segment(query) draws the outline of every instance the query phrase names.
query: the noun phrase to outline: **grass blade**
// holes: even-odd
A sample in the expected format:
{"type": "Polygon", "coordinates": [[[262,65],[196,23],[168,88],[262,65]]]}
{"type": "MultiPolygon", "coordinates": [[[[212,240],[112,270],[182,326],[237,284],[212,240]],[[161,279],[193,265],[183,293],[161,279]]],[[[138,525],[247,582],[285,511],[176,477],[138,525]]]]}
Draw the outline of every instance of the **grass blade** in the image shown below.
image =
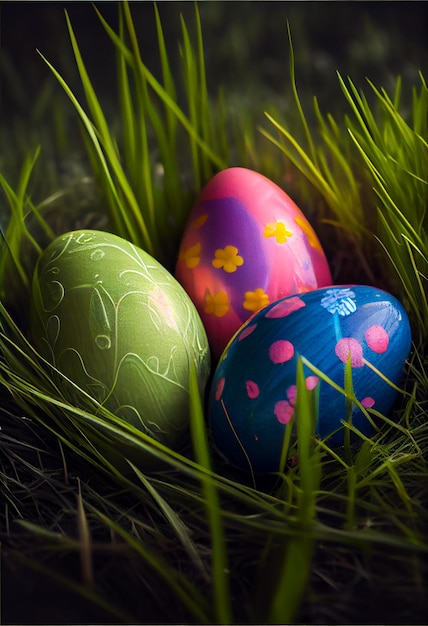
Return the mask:
{"type": "MultiPolygon", "coordinates": [[[[227,554],[227,547],[222,518],[219,496],[216,486],[209,475],[202,471],[200,476],[207,518],[210,530],[211,543],[213,599],[215,614],[215,622],[221,624],[233,624],[229,584],[229,568],[227,554]]],[[[193,447],[197,461],[202,470],[211,470],[211,464],[206,425],[199,392],[195,369],[192,364],[190,371],[189,391],[190,395],[190,416],[193,447]]]]}

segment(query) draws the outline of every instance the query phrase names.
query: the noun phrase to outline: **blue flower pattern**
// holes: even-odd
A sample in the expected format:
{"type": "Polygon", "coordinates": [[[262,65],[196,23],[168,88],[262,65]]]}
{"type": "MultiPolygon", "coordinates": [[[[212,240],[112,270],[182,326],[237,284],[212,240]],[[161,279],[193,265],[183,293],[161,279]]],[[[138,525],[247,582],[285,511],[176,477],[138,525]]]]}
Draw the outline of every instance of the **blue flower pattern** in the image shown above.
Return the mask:
{"type": "Polygon", "coordinates": [[[355,312],[357,308],[355,300],[355,293],[348,288],[338,288],[336,289],[328,289],[325,296],[321,300],[321,306],[327,309],[332,314],[336,313],[340,316],[345,317],[355,312]]]}

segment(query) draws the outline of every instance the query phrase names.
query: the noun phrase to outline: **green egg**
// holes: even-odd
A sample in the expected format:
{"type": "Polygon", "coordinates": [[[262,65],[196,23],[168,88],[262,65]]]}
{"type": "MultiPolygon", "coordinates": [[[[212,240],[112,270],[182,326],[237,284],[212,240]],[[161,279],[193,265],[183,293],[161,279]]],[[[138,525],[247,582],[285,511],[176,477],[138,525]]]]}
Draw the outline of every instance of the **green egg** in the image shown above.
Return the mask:
{"type": "MultiPolygon", "coordinates": [[[[127,241],[110,233],[93,230],[78,230],[61,235],[47,247],[38,260],[33,279],[30,329],[33,342],[38,351],[64,375],[93,398],[116,415],[169,447],[177,449],[187,437],[189,421],[189,366],[194,364],[202,394],[210,372],[210,355],[206,333],[197,311],[184,289],[164,267],[146,252],[127,241]]],[[[66,398],[73,403],[80,402],[74,388],[61,376],[58,381],[66,398]]]]}

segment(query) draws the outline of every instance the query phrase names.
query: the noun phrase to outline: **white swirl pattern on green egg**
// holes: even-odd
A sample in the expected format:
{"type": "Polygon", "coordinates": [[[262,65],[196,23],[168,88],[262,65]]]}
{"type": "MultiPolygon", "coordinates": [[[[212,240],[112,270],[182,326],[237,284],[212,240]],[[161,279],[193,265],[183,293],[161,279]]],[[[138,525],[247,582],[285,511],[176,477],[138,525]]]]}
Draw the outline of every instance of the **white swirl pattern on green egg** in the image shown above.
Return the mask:
{"type": "MultiPolygon", "coordinates": [[[[36,347],[63,374],[115,414],[166,444],[174,446],[187,425],[189,362],[194,362],[202,392],[209,374],[210,358],[206,334],[196,309],[184,290],[170,273],[147,253],[117,236],[99,231],[75,231],[61,236],[50,244],[39,260],[34,274],[32,312],[32,334],[36,347]]],[[[78,401],[79,395],[74,386],[63,381],[63,391],[72,402],[78,401]]]]}

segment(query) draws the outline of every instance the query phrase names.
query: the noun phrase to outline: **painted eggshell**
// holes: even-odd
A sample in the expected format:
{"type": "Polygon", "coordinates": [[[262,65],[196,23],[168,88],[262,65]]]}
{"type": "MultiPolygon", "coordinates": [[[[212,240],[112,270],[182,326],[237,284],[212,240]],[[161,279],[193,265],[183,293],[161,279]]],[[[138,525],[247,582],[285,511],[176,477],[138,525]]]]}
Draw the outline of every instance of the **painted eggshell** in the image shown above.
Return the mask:
{"type": "Polygon", "coordinates": [[[218,357],[233,334],[252,314],[273,301],[293,293],[300,293],[330,284],[332,280],[327,261],[317,236],[302,212],[283,190],[261,174],[245,168],[228,168],[214,176],[202,190],[190,214],[181,244],[176,269],[176,276],[194,302],[203,321],[214,357],[218,357]]]}
{"type": "MultiPolygon", "coordinates": [[[[350,355],[355,396],[369,412],[371,408],[386,415],[391,409],[397,392],[382,377],[397,385],[411,346],[411,335],[408,317],[402,305],[391,295],[374,287],[360,286],[334,286],[284,298],[267,306],[245,323],[228,345],[219,362],[214,375],[209,400],[209,416],[214,444],[222,456],[235,466],[248,469],[250,460],[253,472],[269,472],[278,470],[285,426],[292,419],[296,398],[296,369],[299,354],[343,389],[346,364],[350,355]]],[[[344,428],[340,421],[347,418],[345,397],[304,364],[307,389],[318,387],[319,401],[316,435],[322,438],[329,437],[329,445],[342,445],[344,438],[344,428]]],[[[355,403],[352,413],[352,424],[368,437],[374,434],[374,428],[361,409],[355,403]]]]}
{"type": "MultiPolygon", "coordinates": [[[[34,274],[31,313],[31,334],[36,348],[62,373],[115,414],[165,444],[174,447],[181,442],[188,427],[188,408],[189,362],[194,362],[201,391],[205,388],[210,369],[210,354],[207,337],[199,316],[191,300],[182,287],[166,269],[147,253],[121,238],[107,232],[83,230],[66,233],[53,241],[39,258],[34,274]]],[[[75,403],[77,399],[72,387],[60,378],[58,382],[69,401],[75,403]]]]}

